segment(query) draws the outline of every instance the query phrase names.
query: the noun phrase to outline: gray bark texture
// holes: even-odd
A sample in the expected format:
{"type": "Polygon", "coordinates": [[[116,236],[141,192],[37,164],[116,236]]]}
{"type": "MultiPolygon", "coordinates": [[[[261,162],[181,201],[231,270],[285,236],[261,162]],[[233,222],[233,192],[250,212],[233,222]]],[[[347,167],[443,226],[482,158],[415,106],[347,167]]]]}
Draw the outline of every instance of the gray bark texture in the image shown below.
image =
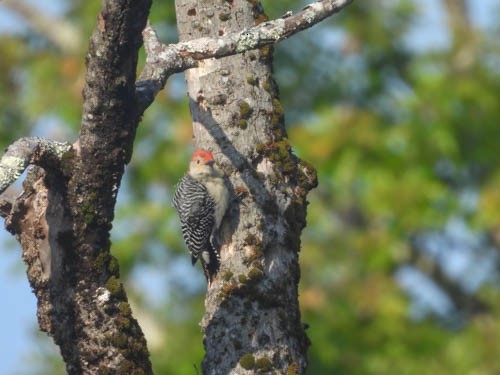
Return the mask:
{"type": "MultiPolygon", "coordinates": [[[[292,154],[284,125],[284,114],[279,98],[278,88],[272,76],[272,46],[225,58],[205,60],[185,73],[193,122],[195,147],[212,150],[218,164],[230,179],[234,200],[223,224],[221,258],[221,268],[215,281],[208,291],[205,302],[206,312],[202,322],[206,354],[202,364],[203,374],[250,374],[258,371],[297,374],[304,373],[307,363],[306,355],[309,342],[301,321],[298,300],[300,232],[305,225],[307,192],[317,185],[315,170],[292,154]]],[[[212,37],[239,32],[267,19],[259,3],[245,0],[201,2],[193,0],[176,0],[177,21],[181,42],[202,37],[212,37]]]]}
{"type": "Polygon", "coordinates": [[[0,215],[5,217],[6,227],[20,242],[30,284],[37,298],[39,325],[59,346],[69,374],[152,374],[152,369],[144,336],[132,313],[119,277],[118,262],[110,253],[110,234],[117,194],[125,166],[130,161],[136,129],[142,114],[173,73],[186,70],[196,147],[212,150],[216,160],[228,179],[232,200],[221,230],[221,269],[206,294],[206,313],[202,321],[206,354],[201,366],[205,375],[262,373],[301,374],[305,372],[309,342],[301,321],[298,300],[300,234],[306,223],[307,193],[317,185],[315,169],[294,155],[288,142],[278,88],[272,76],[273,44],[317,23],[348,5],[353,0],[321,0],[311,4],[295,15],[268,22],[259,2],[254,0],[175,1],[181,43],[165,46],[159,41],[152,28],[146,25],[151,0],[104,0],[87,53],[87,69],[80,134],[75,144],[61,143],[35,138],[23,138],[11,145],[0,160],[0,195],[30,165],[21,195],[14,199],[0,198],[0,215]],[[136,82],[138,52],[143,34],[147,59],[140,79],[136,82]]]}

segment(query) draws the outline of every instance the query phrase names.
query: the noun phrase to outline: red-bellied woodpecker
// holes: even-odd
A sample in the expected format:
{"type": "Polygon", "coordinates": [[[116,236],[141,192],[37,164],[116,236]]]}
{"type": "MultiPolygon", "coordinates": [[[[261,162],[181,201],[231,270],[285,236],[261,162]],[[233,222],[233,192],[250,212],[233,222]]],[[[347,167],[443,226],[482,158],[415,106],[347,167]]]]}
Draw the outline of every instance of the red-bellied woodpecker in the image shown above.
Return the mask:
{"type": "Polygon", "coordinates": [[[194,152],[187,172],[179,182],[174,195],[173,204],[179,215],[183,237],[190,252],[193,266],[200,258],[209,286],[220,265],[220,259],[217,233],[228,205],[228,192],[222,174],[214,168],[214,161],[212,153],[206,150],[201,149],[194,152]]]}

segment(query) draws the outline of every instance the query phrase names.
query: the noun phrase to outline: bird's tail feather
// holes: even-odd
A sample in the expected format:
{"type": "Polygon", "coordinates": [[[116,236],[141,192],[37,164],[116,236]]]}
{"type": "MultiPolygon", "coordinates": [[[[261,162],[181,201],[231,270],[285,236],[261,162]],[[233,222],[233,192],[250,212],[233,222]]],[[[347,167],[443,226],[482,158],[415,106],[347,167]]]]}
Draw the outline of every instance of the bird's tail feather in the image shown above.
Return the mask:
{"type": "Polygon", "coordinates": [[[209,260],[207,263],[201,256],[200,258],[203,268],[205,276],[210,287],[210,285],[218,271],[220,266],[220,258],[218,252],[217,253],[209,242],[209,248],[207,252],[208,254],[209,260]]]}

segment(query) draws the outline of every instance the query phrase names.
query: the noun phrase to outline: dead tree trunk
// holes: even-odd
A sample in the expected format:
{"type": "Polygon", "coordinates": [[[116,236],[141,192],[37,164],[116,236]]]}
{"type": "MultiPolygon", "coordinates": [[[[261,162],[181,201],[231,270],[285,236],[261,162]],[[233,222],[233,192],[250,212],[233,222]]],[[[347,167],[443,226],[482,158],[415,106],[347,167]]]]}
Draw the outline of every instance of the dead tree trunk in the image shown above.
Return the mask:
{"type": "Polygon", "coordinates": [[[221,269],[206,296],[206,313],[201,324],[205,333],[206,356],[202,362],[204,374],[233,374],[275,371],[280,373],[297,374],[305,372],[308,341],[301,322],[298,301],[300,233],[305,225],[307,192],[317,185],[315,170],[293,154],[287,138],[277,85],[272,78],[272,45],[338,12],[353,0],[321,0],[311,4],[298,13],[268,22],[259,2],[246,0],[212,1],[178,0],[176,6],[181,43],[163,46],[150,26],[144,28],[151,3],[147,0],[104,0],[89,46],[82,121],[79,138],[73,145],[34,138],[23,138],[12,144],[0,160],[0,194],[30,165],[34,165],[24,184],[24,192],[14,201],[0,199],[0,215],[6,218],[6,226],[20,242],[29,280],[38,300],[38,318],[41,329],[49,334],[60,348],[69,374],[148,374],[152,372],[145,340],[137,321],[133,317],[119,275],[117,260],[111,255],[109,237],[117,194],[126,163],[130,160],[136,129],[142,114],[173,73],[195,68],[186,73],[196,146],[213,150],[216,160],[229,178],[233,193],[231,207],[223,224],[221,269]],[[137,57],[143,31],[147,60],[140,78],[136,83],[137,57]]]}
{"type": "Polygon", "coordinates": [[[40,166],[31,170],[24,185],[24,193],[11,205],[3,204],[7,227],[21,243],[29,280],[38,301],[38,320],[41,329],[49,334],[59,346],[69,374],[132,373],[152,374],[145,338],[138,324],[132,316],[125,292],[120,281],[117,261],[110,253],[110,235],[116,198],[125,165],[130,159],[135,132],[140,116],[136,103],[135,85],[138,51],[142,44],[141,33],[145,26],[151,2],[146,0],[135,1],[109,0],[104,2],[98,17],[98,25],[91,38],[87,58],[87,70],[82,121],[78,142],[58,153],[37,139],[23,139],[12,145],[0,164],[4,173],[20,167],[23,161],[40,166]]]}
{"type": "MultiPolygon", "coordinates": [[[[294,155],[288,142],[284,122],[284,111],[280,103],[278,88],[272,77],[272,47],[267,46],[235,56],[201,61],[197,68],[186,72],[196,146],[213,150],[218,163],[229,177],[235,194],[231,212],[226,216],[222,255],[222,266],[216,281],[208,291],[205,302],[206,312],[202,322],[205,338],[206,355],[202,365],[204,374],[242,374],[242,369],[299,373],[303,373],[307,365],[306,354],[309,343],[300,318],[298,299],[300,232],[305,225],[307,192],[317,184],[315,170],[294,155]]],[[[181,41],[206,37],[216,37],[239,32],[267,20],[263,10],[258,3],[244,0],[203,2],[192,0],[177,0],[176,5],[177,22],[181,41]]]]}

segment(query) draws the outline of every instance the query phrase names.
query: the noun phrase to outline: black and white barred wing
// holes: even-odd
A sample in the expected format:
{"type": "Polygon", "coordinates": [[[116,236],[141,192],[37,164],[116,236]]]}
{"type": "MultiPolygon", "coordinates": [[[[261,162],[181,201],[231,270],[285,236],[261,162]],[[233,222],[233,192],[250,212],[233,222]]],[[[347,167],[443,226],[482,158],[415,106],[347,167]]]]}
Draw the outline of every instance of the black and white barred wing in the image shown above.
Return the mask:
{"type": "Polygon", "coordinates": [[[205,186],[188,175],[185,175],[180,181],[176,189],[173,200],[173,205],[179,215],[183,237],[191,255],[192,264],[194,264],[199,257],[202,256],[204,263],[210,263],[211,247],[210,238],[214,224],[214,208],[215,204],[209,194],[205,186]]]}

